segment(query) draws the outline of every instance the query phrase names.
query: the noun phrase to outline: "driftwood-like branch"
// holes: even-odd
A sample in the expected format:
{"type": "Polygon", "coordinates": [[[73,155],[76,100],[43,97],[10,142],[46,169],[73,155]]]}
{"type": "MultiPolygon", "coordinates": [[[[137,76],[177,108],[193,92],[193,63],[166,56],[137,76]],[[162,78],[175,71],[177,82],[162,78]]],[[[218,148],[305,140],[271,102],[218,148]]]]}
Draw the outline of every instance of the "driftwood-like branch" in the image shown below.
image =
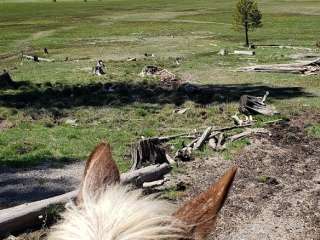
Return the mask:
{"type": "Polygon", "coordinates": [[[140,187],[142,186],[144,182],[152,182],[163,178],[163,176],[170,172],[172,168],[170,164],[166,163],[164,163],[160,165],[152,165],[147,167],[132,171],[130,171],[121,175],[121,183],[124,184],[132,184],[137,186],[140,187]]]}
{"type": "Polygon", "coordinates": [[[255,55],[255,51],[251,51],[239,50],[235,50],[234,53],[236,55],[245,55],[254,56],[255,55]]]}
{"type": "Polygon", "coordinates": [[[147,182],[143,183],[143,188],[149,188],[162,186],[164,183],[168,181],[168,179],[162,179],[160,180],[159,180],[151,182],[147,182]]]}
{"type": "Polygon", "coordinates": [[[195,150],[199,149],[208,138],[209,137],[211,133],[212,127],[208,127],[203,133],[197,142],[194,144],[193,149],[195,150]]]}
{"type": "Polygon", "coordinates": [[[35,55],[36,56],[31,56],[22,54],[22,58],[29,59],[27,60],[32,60],[36,62],[41,62],[39,61],[48,62],[54,62],[54,60],[52,59],[42,58],[35,55]]]}
{"type": "Polygon", "coordinates": [[[268,130],[261,128],[251,128],[253,129],[248,129],[241,133],[231,136],[227,138],[226,142],[230,143],[243,138],[249,136],[253,134],[261,133],[265,134],[269,134],[270,132],[268,130]]]}
{"type": "MultiPolygon", "coordinates": [[[[46,199],[21,205],[14,207],[6,209],[0,210],[0,237],[3,237],[7,235],[23,231],[29,228],[33,228],[42,226],[45,220],[51,218],[55,211],[51,211],[52,207],[59,205],[64,205],[74,199],[78,195],[78,190],[77,190],[61,195],[46,199]]],[[[133,184],[142,187],[144,182],[152,182],[163,179],[164,175],[171,171],[171,166],[168,164],[164,164],[160,165],[155,165],[121,174],[121,184],[133,184]]]]}

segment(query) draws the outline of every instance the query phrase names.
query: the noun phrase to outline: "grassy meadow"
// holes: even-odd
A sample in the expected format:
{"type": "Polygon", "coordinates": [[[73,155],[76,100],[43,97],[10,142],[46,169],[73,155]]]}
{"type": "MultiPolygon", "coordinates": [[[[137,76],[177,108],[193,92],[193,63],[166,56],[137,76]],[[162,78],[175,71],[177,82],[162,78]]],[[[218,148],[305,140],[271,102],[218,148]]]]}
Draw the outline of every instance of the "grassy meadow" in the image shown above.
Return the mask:
{"type": "MultiPolygon", "coordinates": [[[[204,128],[210,125],[223,126],[232,124],[231,117],[237,110],[237,103],[242,94],[263,95],[267,89],[270,93],[270,100],[286,117],[304,111],[320,111],[320,76],[307,76],[284,74],[246,73],[234,71],[239,67],[256,64],[292,62],[291,54],[320,54],[315,42],[320,41],[320,5],[318,0],[258,0],[263,16],[263,27],[249,34],[252,42],[257,45],[256,56],[218,55],[219,50],[224,48],[231,52],[236,49],[243,49],[244,33],[232,30],[232,15],[236,0],[101,0],[75,1],[59,0],[55,3],[49,0],[0,0],[0,67],[9,71],[13,79],[19,83],[18,88],[0,88],[0,165],[22,166],[33,165],[46,161],[58,163],[85,159],[93,147],[103,139],[108,140],[113,147],[115,157],[123,172],[129,165],[131,143],[143,136],[147,137],[180,133],[204,128]],[[184,80],[204,86],[205,91],[187,94],[178,89],[161,88],[158,79],[140,77],[139,73],[143,67],[150,64],[165,67],[184,80]],[[20,59],[20,52],[56,59],[51,63],[43,62],[37,63],[20,59]],[[108,74],[101,76],[92,76],[91,71],[97,59],[104,59],[108,74]],[[183,116],[172,112],[178,107],[190,108],[183,116]],[[105,90],[106,83],[118,87],[118,92],[105,90]],[[267,47],[273,44],[296,47],[292,48],[267,47]],[[175,64],[175,57],[182,57],[182,65],[175,64]],[[49,48],[49,56],[43,54],[43,47],[49,48]],[[128,57],[136,57],[137,61],[127,62],[128,57]],[[152,53],[156,57],[145,57],[143,53],[152,53]],[[73,119],[76,124],[68,124],[73,119]]],[[[224,154],[228,159],[238,149],[249,143],[245,139],[224,154]]],[[[203,149],[198,156],[208,156],[215,154],[208,149],[203,149]]],[[[182,145],[182,140],[172,141],[175,150],[182,145]]],[[[270,118],[258,116],[258,120],[262,121],[270,118]]]]}

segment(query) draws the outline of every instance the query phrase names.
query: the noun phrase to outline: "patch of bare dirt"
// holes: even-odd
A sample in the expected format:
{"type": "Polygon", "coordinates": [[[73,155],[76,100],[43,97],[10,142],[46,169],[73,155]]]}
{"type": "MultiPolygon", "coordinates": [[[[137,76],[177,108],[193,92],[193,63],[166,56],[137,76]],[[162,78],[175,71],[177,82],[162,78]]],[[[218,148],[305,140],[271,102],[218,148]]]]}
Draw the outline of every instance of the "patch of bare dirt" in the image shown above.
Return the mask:
{"type": "Polygon", "coordinates": [[[319,121],[319,115],[308,113],[293,118],[288,124],[270,126],[271,136],[259,136],[252,139],[252,144],[244,149],[235,157],[234,161],[227,161],[218,157],[198,160],[186,166],[187,174],[177,177],[192,186],[188,188],[186,198],[190,198],[208,187],[231,166],[238,165],[239,169],[233,187],[222,211],[218,222],[216,231],[209,239],[302,239],[320,239],[320,139],[312,139],[305,134],[305,127],[312,122],[319,121]]]}

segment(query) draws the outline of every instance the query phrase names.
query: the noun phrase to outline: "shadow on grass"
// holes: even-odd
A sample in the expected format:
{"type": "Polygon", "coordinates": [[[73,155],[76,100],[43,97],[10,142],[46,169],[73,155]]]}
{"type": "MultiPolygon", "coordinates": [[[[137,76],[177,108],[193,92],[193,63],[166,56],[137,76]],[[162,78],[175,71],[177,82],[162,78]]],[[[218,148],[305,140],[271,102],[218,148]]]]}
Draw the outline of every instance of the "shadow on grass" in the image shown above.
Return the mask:
{"type": "Polygon", "coordinates": [[[265,91],[269,91],[272,99],[287,99],[299,97],[312,97],[313,95],[304,91],[304,88],[298,87],[273,87],[262,85],[244,84],[200,85],[184,84],[176,88],[170,88],[164,87],[158,84],[145,83],[97,83],[86,85],[69,85],[55,84],[54,86],[48,83],[41,85],[33,85],[25,82],[18,85],[17,92],[11,92],[0,95],[0,105],[8,107],[23,108],[29,107],[34,108],[70,108],[82,106],[101,106],[108,105],[119,106],[128,105],[136,102],[143,103],[171,104],[180,105],[187,101],[192,101],[199,104],[204,104],[234,102],[238,102],[241,95],[246,94],[258,96],[264,95],[265,91]]]}

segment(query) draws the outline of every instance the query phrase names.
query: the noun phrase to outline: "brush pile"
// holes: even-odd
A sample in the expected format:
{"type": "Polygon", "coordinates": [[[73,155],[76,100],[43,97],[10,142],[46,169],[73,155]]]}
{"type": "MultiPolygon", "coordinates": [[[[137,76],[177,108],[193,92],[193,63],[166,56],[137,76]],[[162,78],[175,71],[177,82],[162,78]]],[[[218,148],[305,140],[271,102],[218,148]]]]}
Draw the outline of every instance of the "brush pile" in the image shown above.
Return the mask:
{"type": "Polygon", "coordinates": [[[305,61],[297,63],[289,64],[283,64],[263,65],[257,65],[246,67],[241,68],[238,70],[245,72],[259,72],[280,73],[289,73],[293,74],[314,75],[320,75],[320,58],[319,58],[312,61],[305,61]]]}
{"type": "Polygon", "coordinates": [[[157,77],[159,78],[162,84],[162,85],[170,87],[180,85],[181,81],[177,78],[177,76],[166,69],[156,66],[148,65],[141,71],[140,76],[144,77],[148,76],[157,77]]]}

